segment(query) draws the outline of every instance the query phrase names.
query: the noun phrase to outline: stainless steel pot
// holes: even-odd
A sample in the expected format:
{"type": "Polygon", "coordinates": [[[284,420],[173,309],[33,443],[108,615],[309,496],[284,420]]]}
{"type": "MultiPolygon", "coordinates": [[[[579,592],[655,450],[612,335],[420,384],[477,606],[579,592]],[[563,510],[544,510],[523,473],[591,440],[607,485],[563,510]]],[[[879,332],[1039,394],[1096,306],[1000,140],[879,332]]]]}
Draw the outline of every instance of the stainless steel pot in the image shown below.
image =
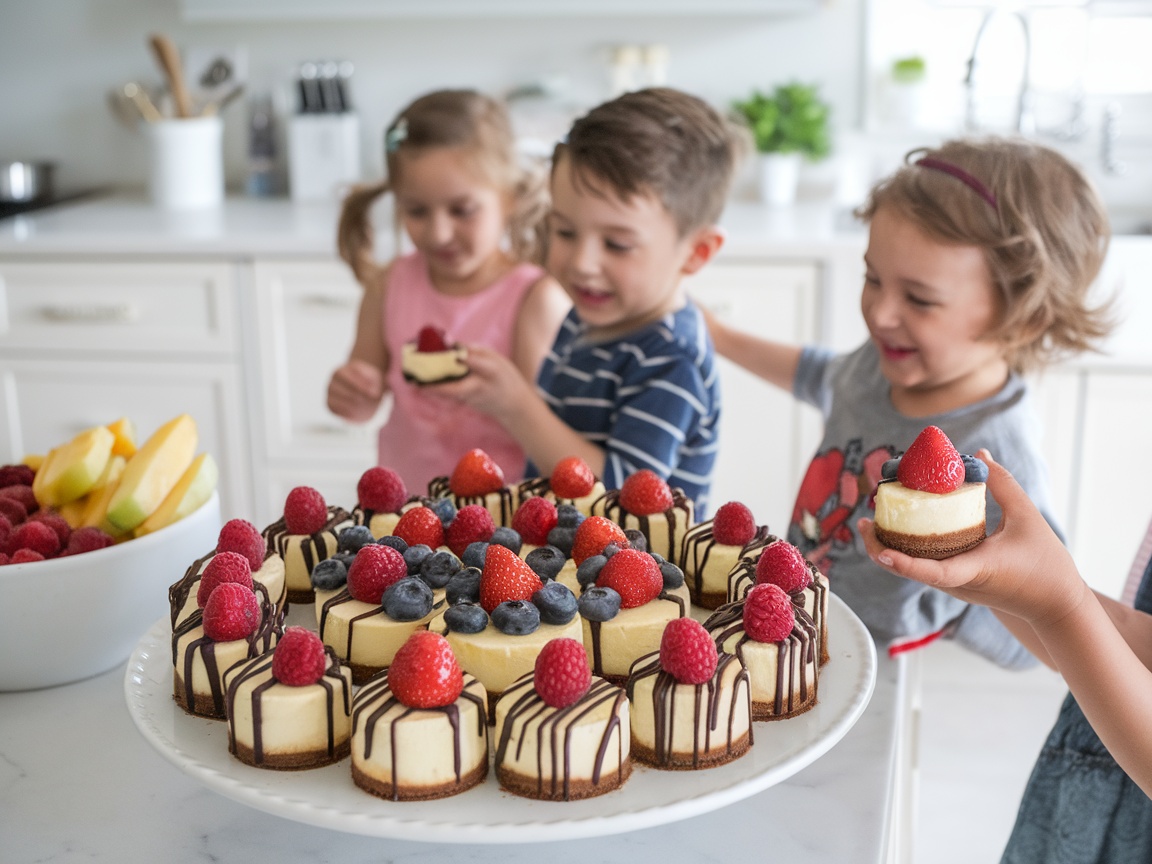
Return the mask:
{"type": "Polygon", "coordinates": [[[53,177],[55,169],[54,163],[46,162],[16,161],[0,162],[0,202],[27,202],[51,196],[53,192],[53,177]]]}

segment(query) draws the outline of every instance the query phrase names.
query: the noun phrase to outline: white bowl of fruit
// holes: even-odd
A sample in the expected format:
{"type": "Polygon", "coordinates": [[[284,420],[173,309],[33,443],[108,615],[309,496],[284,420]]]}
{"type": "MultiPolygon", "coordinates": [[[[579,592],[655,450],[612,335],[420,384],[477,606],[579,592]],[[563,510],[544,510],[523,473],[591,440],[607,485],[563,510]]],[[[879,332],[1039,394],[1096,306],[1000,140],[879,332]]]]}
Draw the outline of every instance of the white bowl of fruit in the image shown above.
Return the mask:
{"type": "Polygon", "coordinates": [[[137,448],[131,426],[123,421],[100,428],[113,434],[90,430],[41,457],[30,457],[25,464],[0,467],[0,691],[35,689],[69,683],[93,676],[124,662],[143,632],[168,609],[167,587],[179,579],[190,562],[214,547],[221,525],[216,466],[208,454],[196,455],[196,427],[189,415],[181,415],[160,428],[137,448]]]}

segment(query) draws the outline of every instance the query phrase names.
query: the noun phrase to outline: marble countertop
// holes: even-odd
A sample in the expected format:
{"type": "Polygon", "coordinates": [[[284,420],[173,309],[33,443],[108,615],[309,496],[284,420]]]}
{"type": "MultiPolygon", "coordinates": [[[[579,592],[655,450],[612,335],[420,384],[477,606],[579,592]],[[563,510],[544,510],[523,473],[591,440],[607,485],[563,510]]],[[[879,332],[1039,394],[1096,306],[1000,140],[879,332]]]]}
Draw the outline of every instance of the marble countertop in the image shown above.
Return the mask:
{"type": "Polygon", "coordinates": [[[275,860],[284,864],[337,860],[344,864],[454,860],[511,864],[547,859],[554,864],[656,860],[723,862],[771,858],[801,864],[881,863],[887,859],[893,809],[897,806],[894,778],[901,737],[901,706],[906,686],[904,664],[881,654],[872,701],[854,727],[827,754],[783,783],[719,810],[671,824],[617,835],[560,843],[461,846],[388,840],[343,833],[282,819],[231,801],[188,777],[158,754],[137,731],[125,706],[123,666],[83,682],[47,690],[0,694],[0,854],[5,861],[73,862],[82,861],[246,862],[275,860]]]}

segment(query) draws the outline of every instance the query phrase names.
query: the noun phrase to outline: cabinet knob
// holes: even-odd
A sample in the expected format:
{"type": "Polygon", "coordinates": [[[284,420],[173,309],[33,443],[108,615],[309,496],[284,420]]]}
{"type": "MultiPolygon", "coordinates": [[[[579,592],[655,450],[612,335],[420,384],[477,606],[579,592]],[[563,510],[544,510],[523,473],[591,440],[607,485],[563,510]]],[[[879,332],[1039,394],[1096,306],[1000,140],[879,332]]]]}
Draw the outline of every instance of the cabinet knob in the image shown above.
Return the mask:
{"type": "Polygon", "coordinates": [[[137,321],[140,316],[139,308],[135,304],[127,303],[114,303],[112,304],[58,304],[41,307],[40,313],[42,317],[52,322],[69,323],[131,323],[137,321]]]}
{"type": "Polygon", "coordinates": [[[301,296],[301,301],[302,305],[326,308],[334,308],[338,309],[353,308],[357,305],[357,300],[351,297],[326,294],[315,293],[301,296]]]}

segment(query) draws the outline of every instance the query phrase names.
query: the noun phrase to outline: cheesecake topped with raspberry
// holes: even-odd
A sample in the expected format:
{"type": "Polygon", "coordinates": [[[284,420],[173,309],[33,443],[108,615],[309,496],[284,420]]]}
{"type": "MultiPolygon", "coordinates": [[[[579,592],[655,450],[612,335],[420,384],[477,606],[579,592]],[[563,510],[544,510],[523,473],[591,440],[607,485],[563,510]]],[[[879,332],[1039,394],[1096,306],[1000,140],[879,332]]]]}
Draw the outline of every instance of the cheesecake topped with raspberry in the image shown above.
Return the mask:
{"type": "Polygon", "coordinates": [[[420,330],[415,339],[402,345],[401,366],[403,377],[412,384],[425,385],[461,379],[469,373],[466,348],[457,344],[450,344],[444,330],[428,324],[420,330]]]}

